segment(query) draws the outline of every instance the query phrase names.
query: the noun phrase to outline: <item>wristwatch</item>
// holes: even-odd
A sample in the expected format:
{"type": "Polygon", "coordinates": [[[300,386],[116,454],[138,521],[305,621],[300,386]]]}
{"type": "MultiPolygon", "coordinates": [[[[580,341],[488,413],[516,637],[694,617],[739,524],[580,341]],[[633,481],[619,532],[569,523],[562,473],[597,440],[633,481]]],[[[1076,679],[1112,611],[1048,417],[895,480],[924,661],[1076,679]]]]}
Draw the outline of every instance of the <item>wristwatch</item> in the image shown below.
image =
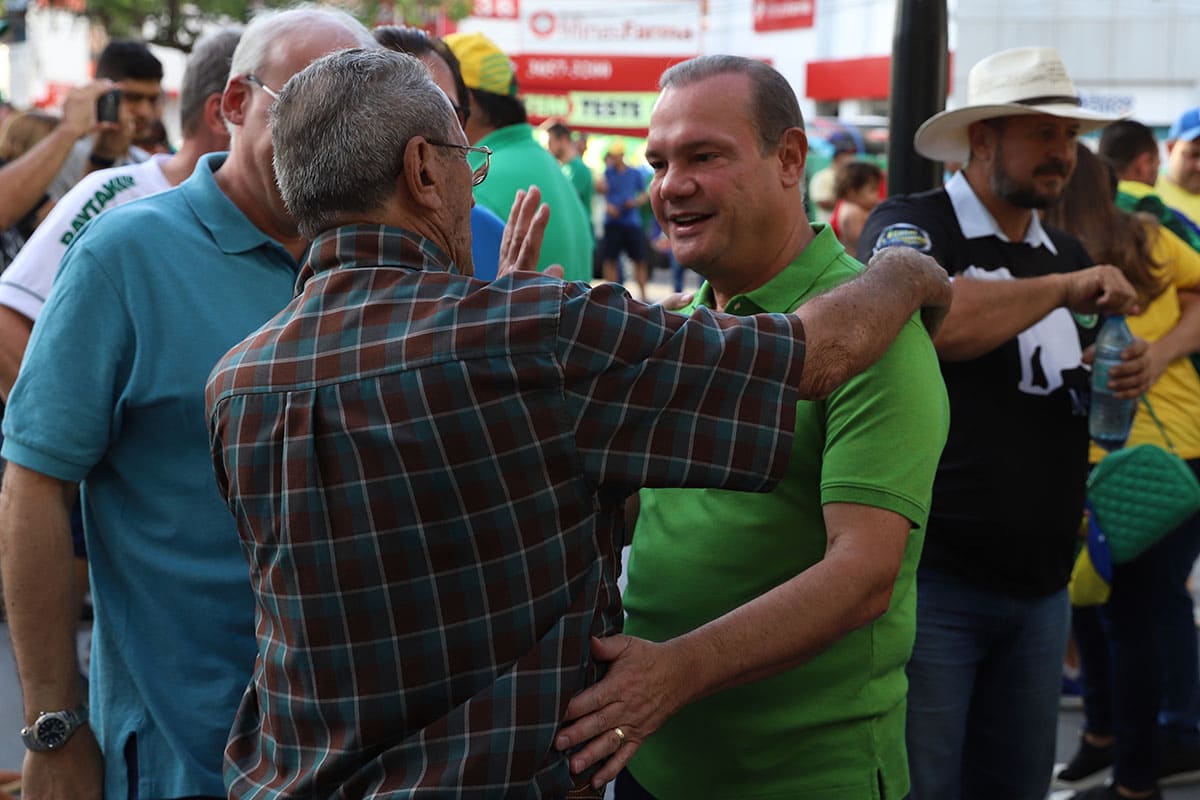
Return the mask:
{"type": "Polygon", "coordinates": [[[21,737],[27,749],[36,752],[52,751],[62,747],[81,726],[87,723],[87,708],[81,705],[73,710],[41,712],[33,724],[25,727],[21,731],[21,737]]]}

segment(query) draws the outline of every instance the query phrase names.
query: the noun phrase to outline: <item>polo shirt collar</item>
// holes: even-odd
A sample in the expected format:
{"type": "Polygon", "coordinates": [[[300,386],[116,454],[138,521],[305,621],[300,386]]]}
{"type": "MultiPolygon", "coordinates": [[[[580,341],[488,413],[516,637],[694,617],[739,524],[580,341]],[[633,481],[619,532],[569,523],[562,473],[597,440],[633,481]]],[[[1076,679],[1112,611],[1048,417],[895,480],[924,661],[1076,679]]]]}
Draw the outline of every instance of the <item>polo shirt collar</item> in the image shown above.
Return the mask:
{"type": "MultiPolygon", "coordinates": [[[[945,189],[950,199],[961,230],[965,238],[971,239],[994,236],[1005,242],[1011,241],[1002,231],[991,214],[978,198],[962,171],[955,174],[945,185],[945,189]]],[[[1054,256],[1058,254],[1056,247],[1041,224],[1039,212],[1035,208],[1023,242],[1032,247],[1045,246],[1054,256]]]]}
{"type": "MultiPolygon", "coordinates": [[[[765,284],[746,293],[731,297],[725,307],[725,312],[737,315],[746,315],[758,313],[783,313],[795,308],[810,291],[816,281],[834,261],[844,254],[845,249],[829,225],[813,224],[815,236],[793,261],[790,265],[765,284]],[[792,267],[802,262],[803,267],[798,269],[792,267]]],[[[710,284],[706,281],[697,292],[695,304],[715,308],[715,296],[710,284]]]]}
{"type": "Polygon", "coordinates": [[[199,221],[208,231],[218,249],[227,254],[240,254],[265,246],[273,247],[284,253],[295,265],[295,261],[281,244],[257,228],[220,188],[213,175],[224,163],[229,153],[222,152],[207,154],[201,157],[193,173],[180,187],[184,197],[199,221]]]}

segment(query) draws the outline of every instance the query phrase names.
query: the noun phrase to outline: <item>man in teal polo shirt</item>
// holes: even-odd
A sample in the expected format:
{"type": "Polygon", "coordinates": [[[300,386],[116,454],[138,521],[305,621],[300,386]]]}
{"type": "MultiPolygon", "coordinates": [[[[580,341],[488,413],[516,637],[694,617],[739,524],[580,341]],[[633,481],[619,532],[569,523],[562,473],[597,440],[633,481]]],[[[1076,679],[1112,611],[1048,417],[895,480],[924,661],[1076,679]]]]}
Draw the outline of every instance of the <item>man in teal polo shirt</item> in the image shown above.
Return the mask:
{"type": "MultiPolygon", "coordinates": [[[[556,159],[536,141],[522,101],[517,97],[518,86],[511,62],[487,37],[479,33],[458,33],[444,37],[460,64],[463,79],[470,91],[471,105],[463,128],[471,145],[491,148],[493,152],[487,180],[474,188],[475,201],[506,220],[518,190],[537,185],[551,213],[544,237],[538,269],[559,263],[564,269],[564,280],[587,281],[591,278],[594,240],[591,222],[556,159]]],[[[482,163],[482,155],[473,153],[469,155],[473,169],[482,163]]]]}
{"type": "Polygon", "coordinates": [[[224,798],[223,753],[231,725],[255,663],[254,600],[234,521],[216,486],[205,423],[204,390],[208,373],[224,352],[279,311],[292,297],[299,258],[308,246],[275,188],[268,114],[280,86],[309,62],[336,48],[376,46],[369,32],[345,12],[308,8],[255,17],[235,49],[220,108],[231,133],[230,153],[205,156],[181,186],[107,212],[85,226],[71,244],[31,338],[5,414],[3,456],[8,459],[0,505],[3,587],[25,706],[23,794],[31,798],[224,798]],[[95,612],[89,707],[80,695],[74,650],[69,508],[80,485],[95,612]]]}
{"type": "MultiPolygon", "coordinates": [[[[812,800],[906,796],[909,787],[905,751],[905,672],[915,633],[914,572],[921,550],[934,473],[948,429],[948,403],[932,342],[914,318],[878,363],[821,402],[800,402],[788,471],[777,489],[764,495],[705,490],[642,490],[625,597],[628,635],[593,641],[593,654],[610,663],[608,677],[573,700],[558,745],[565,748],[596,736],[573,760],[573,769],[612,754],[597,780],[609,779],[628,762],[617,781],[617,799],[800,797],[812,800]]],[[[696,302],[737,315],[786,310],[857,275],[864,267],[846,254],[829,227],[810,225],[804,217],[801,190],[807,146],[798,104],[787,80],[765,64],[737,57],[708,55],[667,70],[650,126],[647,160],[654,170],[650,200],[680,262],[707,277],[696,302]],[[712,104],[711,97],[744,98],[733,104],[712,104]]]]}

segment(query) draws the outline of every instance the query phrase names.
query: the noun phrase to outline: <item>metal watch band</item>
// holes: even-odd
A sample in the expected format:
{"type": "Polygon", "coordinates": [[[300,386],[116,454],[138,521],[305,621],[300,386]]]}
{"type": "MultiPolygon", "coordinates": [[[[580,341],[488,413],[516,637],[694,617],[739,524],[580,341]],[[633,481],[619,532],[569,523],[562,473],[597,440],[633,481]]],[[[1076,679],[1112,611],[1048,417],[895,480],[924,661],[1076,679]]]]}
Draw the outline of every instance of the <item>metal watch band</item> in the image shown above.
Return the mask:
{"type": "Polygon", "coordinates": [[[74,709],[48,712],[42,711],[31,725],[22,728],[20,736],[27,749],[36,752],[52,751],[63,746],[80,727],[86,723],[88,718],[86,706],[80,705],[74,709]]]}

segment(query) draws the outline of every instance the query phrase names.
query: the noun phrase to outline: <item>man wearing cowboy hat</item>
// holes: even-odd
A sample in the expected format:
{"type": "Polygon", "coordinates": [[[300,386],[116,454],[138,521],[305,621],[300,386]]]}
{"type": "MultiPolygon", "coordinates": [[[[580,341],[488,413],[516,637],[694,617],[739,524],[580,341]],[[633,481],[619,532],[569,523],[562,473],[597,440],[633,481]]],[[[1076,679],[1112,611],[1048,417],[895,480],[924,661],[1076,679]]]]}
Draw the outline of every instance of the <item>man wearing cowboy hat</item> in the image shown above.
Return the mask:
{"type": "MultiPolygon", "coordinates": [[[[908,747],[914,800],[965,798],[1042,799],[1046,794],[1053,764],[1060,677],[1069,619],[1066,589],[1084,497],[1087,462],[1087,383],[1083,352],[1095,337],[1097,314],[1134,311],[1135,292],[1115,266],[1095,266],[1078,241],[1041,223],[1037,212],[1058,200],[1074,168],[1077,136],[1115,120],[1083,109],[1057,51],[1047,48],[1020,48],[989,56],[970,70],[967,107],[935,115],[916,132],[915,150],[933,160],[967,162],[943,189],[888,200],[873,212],[860,239],[861,257],[891,246],[909,246],[933,255],[954,277],[954,299],[949,318],[935,340],[951,403],[951,429],[936,478],[924,552],[918,574],[917,635],[909,669],[908,747]]],[[[1128,347],[1109,384],[1123,397],[1140,395],[1148,381],[1144,341],[1128,347]]]]}

